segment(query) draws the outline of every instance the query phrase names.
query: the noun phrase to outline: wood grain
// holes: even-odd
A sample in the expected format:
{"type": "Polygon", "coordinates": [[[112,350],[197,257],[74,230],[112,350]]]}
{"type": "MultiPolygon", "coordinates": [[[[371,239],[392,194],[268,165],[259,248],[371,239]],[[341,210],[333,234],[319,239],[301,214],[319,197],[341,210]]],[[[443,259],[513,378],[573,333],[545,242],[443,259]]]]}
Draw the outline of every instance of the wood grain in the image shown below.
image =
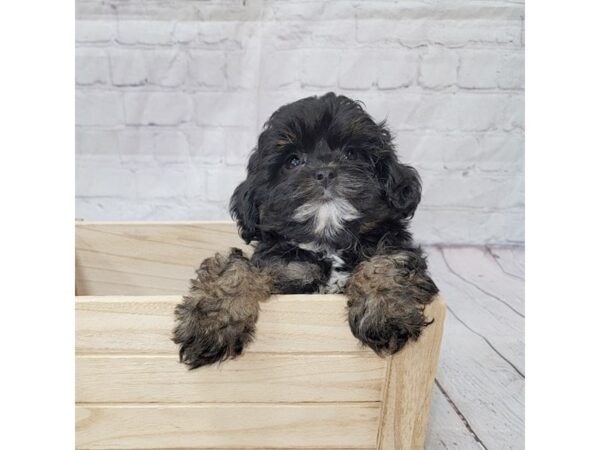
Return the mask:
{"type": "Polygon", "coordinates": [[[384,378],[385,360],[374,355],[247,354],[241,358],[216,366],[203,367],[194,371],[189,371],[173,356],[77,356],[76,361],[76,402],[151,402],[184,403],[207,402],[328,402],[379,401],[384,378]]]}
{"type": "Polygon", "coordinates": [[[428,317],[434,319],[433,323],[424,330],[418,341],[410,341],[403,350],[387,360],[388,368],[386,379],[387,386],[384,387],[381,421],[377,448],[381,450],[403,450],[418,449],[423,447],[426,435],[432,391],[436,374],[437,363],[443,331],[445,308],[444,302],[439,298],[428,307],[426,312],[428,317]]]}
{"type": "Polygon", "coordinates": [[[231,221],[217,222],[76,222],[76,283],[78,295],[130,295],[183,294],[187,289],[189,280],[202,260],[213,255],[217,252],[227,252],[230,247],[237,247],[247,251],[252,251],[239,237],[235,224],[231,221]]]}
{"type": "Polygon", "coordinates": [[[76,276],[76,304],[76,345],[77,447],[82,449],[219,448],[354,448],[405,449],[422,448],[424,439],[445,305],[440,298],[427,308],[427,315],[437,318],[420,339],[392,358],[381,359],[360,345],[347,328],[345,297],[337,295],[274,296],[262,305],[255,341],[240,359],[190,372],[177,362],[177,349],[170,340],[174,310],[201,260],[235,246],[251,251],[239,238],[232,222],[104,223],[77,223],[76,276]]]}
{"type": "Polygon", "coordinates": [[[515,277],[507,276],[491,252],[483,252],[478,248],[468,247],[464,248],[445,248],[441,250],[450,270],[458,277],[490,296],[494,297],[523,317],[525,312],[524,303],[524,285],[523,280],[515,277]]]}
{"type": "Polygon", "coordinates": [[[484,340],[473,334],[449,312],[445,324],[445,335],[439,362],[438,378],[439,382],[471,428],[488,449],[524,449],[524,403],[525,381],[513,368],[487,345],[484,340]]]}
{"type": "Polygon", "coordinates": [[[285,405],[259,404],[161,405],[81,405],[76,408],[76,446],[80,449],[225,448],[279,448],[302,447],[353,448],[375,447],[379,409],[378,403],[346,403],[342,404],[293,404],[285,405]]]}
{"type": "Polygon", "coordinates": [[[427,435],[424,448],[428,450],[482,450],[482,448],[471,431],[467,428],[459,415],[450,402],[444,395],[437,386],[434,386],[430,411],[430,415],[427,435]]]}
{"type": "MultiPolygon", "coordinates": [[[[450,305],[449,315],[453,315],[475,334],[476,339],[481,340],[488,345],[522,374],[525,370],[524,337],[525,320],[504,304],[488,294],[462,279],[448,267],[444,259],[445,249],[443,254],[439,249],[431,249],[429,253],[428,260],[434,279],[439,280],[438,285],[443,292],[450,305]]],[[[500,277],[499,273],[485,275],[481,280],[493,277],[500,277]]],[[[479,260],[472,260],[471,265],[479,265],[479,260]]],[[[507,291],[505,298],[511,297],[511,292],[507,291]]],[[[514,286],[514,288],[520,290],[523,286],[514,286]]]]}
{"type": "MultiPolygon", "coordinates": [[[[174,322],[173,309],[180,300],[179,296],[144,296],[134,297],[112,296],[76,297],[76,349],[78,353],[176,354],[176,348],[170,339],[174,322]]],[[[273,297],[261,306],[255,341],[247,347],[247,352],[331,352],[336,353],[355,352],[371,354],[370,350],[364,349],[352,335],[346,322],[345,297],[340,295],[287,295],[273,297]]]]}

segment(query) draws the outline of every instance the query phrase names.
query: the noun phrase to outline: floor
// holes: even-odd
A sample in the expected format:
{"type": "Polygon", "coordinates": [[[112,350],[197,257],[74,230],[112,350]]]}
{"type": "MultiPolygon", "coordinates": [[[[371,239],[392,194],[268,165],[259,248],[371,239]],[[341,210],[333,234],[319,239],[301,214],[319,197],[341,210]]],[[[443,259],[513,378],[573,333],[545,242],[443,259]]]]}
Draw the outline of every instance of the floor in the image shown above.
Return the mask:
{"type": "Polygon", "coordinates": [[[433,398],[426,449],[524,449],[524,400],[525,378],[524,355],[524,247],[427,247],[430,270],[447,304],[447,312],[443,342],[433,398]]]}

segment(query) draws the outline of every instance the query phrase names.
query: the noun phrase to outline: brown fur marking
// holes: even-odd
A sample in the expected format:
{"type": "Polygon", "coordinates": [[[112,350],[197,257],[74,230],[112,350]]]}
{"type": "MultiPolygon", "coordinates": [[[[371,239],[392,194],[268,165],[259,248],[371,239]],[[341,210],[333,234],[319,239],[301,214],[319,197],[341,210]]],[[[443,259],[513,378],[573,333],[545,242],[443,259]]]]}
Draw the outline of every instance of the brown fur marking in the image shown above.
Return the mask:
{"type": "Polygon", "coordinates": [[[410,251],[403,251],[388,255],[377,255],[357,266],[347,284],[345,293],[348,297],[348,318],[352,334],[380,355],[393,354],[402,348],[409,339],[417,339],[423,328],[430,323],[423,314],[424,306],[431,302],[438,290],[427,272],[425,260],[417,253],[410,251]]]}
{"type": "Polygon", "coordinates": [[[194,368],[235,357],[242,353],[244,347],[252,340],[259,311],[259,302],[269,298],[271,287],[271,277],[252,265],[239,249],[233,249],[227,257],[219,254],[204,260],[197,271],[197,278],[192,280],[189,292],[175,309],[176,325],[173,334],[173,341],[180,346],[180,360],[190,367],[194,368]]]}

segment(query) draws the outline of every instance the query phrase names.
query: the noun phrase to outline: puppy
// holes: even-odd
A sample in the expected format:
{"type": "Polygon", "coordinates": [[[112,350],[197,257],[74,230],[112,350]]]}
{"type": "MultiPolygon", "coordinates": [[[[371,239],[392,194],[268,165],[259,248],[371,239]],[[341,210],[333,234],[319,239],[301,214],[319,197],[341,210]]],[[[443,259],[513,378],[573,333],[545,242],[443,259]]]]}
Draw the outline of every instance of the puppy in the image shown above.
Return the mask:
{"type": "Polygon", "coordinates": [[[416,339],[428,322],[422,311],[438,291],[428,272],[423,252],[413,243],[408,226],[422,195],[420,179],[415,169],[398,162],[390,134],[384,123],[375,123],[358,102],[330,93],[323,96],[305,98],[279,108],[268,120],[250,157],[247,178],[234,191],[230,205],[232,216],[237,222],[241,236],[247,243],[254,242],[255,249],[250,259],[234,248],[228,256],[217,255],[202,262],[188,294],[176,308],[176,326],[173,339],[180,347],[180,359],[192,369],[238,356],[252,339],[261,301],[267,300],[270,294],[344,293],[347,297],[348,322],[353,335],[380,355],[396,353],[410,339],[416,339]]]}

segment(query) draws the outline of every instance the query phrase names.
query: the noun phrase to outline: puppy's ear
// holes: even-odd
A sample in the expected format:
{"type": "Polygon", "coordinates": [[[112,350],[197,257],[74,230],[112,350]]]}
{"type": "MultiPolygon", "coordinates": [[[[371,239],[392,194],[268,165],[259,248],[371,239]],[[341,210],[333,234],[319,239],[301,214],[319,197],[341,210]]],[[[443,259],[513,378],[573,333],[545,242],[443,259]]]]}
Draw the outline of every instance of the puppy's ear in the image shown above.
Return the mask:
{"type": "Polygon", "coordinates": [[[252,179],[250,176],[236,188],[230,201],[230,211],[232,216],[237,222],[240,234],[246,243],[248,243],[257,237],[257,228],[259,220],[258,208],[256,204],[255,193],[252,187],[252,179]]]}
{"type": "Polygon", "coordinates": [[[385,123],[385,122],[378,123],[380,143],[385,156],[378,161],[379,170],[378,171],[381,175],[384,193],[390,205],[399,211],[403,219],[408,219],[412,218],[419,203],[421,198],[421,180],[416,169],[408,165],[400,164],[397,160],[394,148],[392,142],[392,137],[385,123]]]}
{"type": "Polygon", "coordinates": [[[408,219],[412,218],[419,203],[421,198],[421,181],[416,169],[410,166],[398,163],[394,158],[390,158],[386,167],[387,175],[384,181],[384,191],[390,205],[399,211],[403,219],[408,219]]]}

